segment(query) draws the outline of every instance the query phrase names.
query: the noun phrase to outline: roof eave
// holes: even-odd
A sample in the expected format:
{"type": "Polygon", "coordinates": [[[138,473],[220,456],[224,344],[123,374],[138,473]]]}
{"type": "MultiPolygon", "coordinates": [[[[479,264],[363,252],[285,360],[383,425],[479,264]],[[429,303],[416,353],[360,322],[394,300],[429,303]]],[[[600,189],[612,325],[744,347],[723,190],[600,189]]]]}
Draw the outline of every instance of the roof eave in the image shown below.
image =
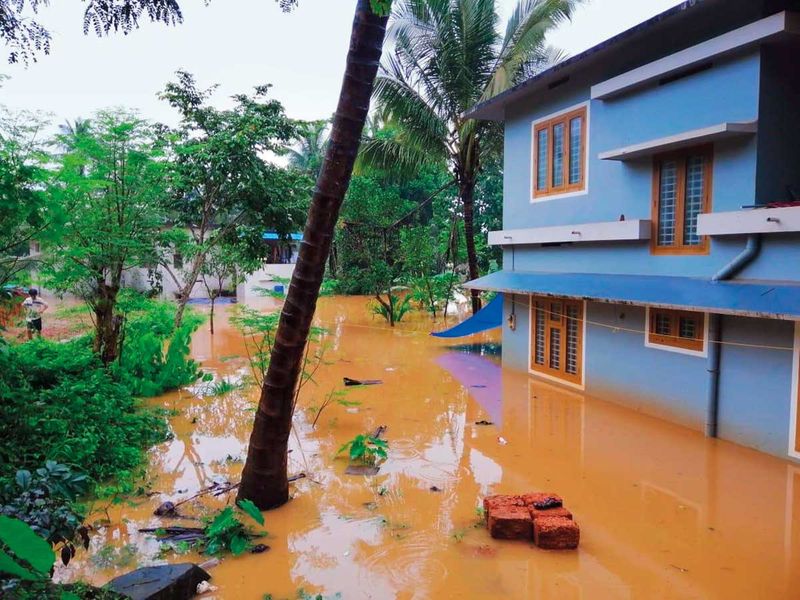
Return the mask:
{"type": "Polygon", "coordinates": [[[510,102],[534,92],[539,87],[550,80],[558,73],[559,79],[565,75],[563,71],[568,68],[570,72],[578,70],[578,64],[595,55],[613,50],[620,44],[629,40],[634,37],[647,31],[666,20],[686,12],[708,0],[686,0],[680,4],[665,11],[588,49],[581,53],[569,58],[499,94],[474,106],[463,113],[462,118],[467,119],[502,121],[505,117],[505,108],[510,102]]]}

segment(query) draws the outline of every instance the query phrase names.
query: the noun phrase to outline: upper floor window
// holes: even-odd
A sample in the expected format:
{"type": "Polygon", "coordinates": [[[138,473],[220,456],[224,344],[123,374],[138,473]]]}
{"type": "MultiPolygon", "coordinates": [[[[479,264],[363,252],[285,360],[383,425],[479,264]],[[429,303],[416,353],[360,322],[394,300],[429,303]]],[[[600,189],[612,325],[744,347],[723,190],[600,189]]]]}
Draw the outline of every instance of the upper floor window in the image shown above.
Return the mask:
{"type": "Polygon", "coordinates": [[[585,187],[585,172],[587,108],[583,107],[535,124],[533,135],[533,197],[535,198],[571,192],[583,191],[585,187]]]}
{"type": "Polygon", "coordinates": [[[704,254],[708,252],[709,246],[708,238],[697,234],[698,215],[710,211],[713,155],[712,147],[703,147],[657,156],[654,160],[653,201],[653,234],[651,238],[652,249],[655,254],[704,254]]]}

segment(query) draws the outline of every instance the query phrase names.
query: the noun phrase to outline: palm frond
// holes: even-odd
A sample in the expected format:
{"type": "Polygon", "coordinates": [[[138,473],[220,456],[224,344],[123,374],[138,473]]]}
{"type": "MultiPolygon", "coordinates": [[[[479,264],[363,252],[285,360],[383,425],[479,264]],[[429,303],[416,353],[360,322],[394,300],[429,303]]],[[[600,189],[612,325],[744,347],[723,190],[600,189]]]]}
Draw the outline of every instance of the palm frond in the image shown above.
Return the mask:
{"type": "Polygon", "coordinates": [[[546,35],[566,19],[570,18],[582,0],[520,0],[507,25],[505,35],[498,54],[496,68],[480,99],[486,100],[512,87],[519,79],[519,73],[524,68],[530,69],[531,65],[544,64],[553,58],[552,51],[545,43],[546,35]]]}
{"type": "Polygon", "coordinates": [[[362,141],[354,170],[355,174],[362,174],[368,169],[381,170],[391,174],[399,179],[411,179],[419,173],[420,168],[427,164],[435,163],[437,159],[415,144],[411,140],[394,137],[380,137],[362,141]]]}

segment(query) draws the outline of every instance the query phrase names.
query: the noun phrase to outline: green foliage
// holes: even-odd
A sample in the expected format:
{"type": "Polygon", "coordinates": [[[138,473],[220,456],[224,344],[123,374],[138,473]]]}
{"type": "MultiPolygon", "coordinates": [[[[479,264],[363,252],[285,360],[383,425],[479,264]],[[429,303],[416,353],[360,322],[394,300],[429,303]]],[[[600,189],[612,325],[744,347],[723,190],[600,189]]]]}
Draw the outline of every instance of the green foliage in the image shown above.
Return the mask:
{"type": "MultiPolygon", "coordinates": [[[[243,336],[253,379],[258,386],[262,387],[268,369],[276,332],[280,318],[280,312],[264,313],[243,305],[237,305],[229,320],[243,336]]],[[[323,362],[325,349],[321,342],[326,332],[324,328],[312,326],[309,333],[307,348],[303,364],[303,369],[299,383],[298,391],[307,382],[313,380],[313,375],[323,362]],[[313,354],[309,355],[312,345],[315,346],[313,354]]]]}
{"type": "Polygon", "coordinates": [[[31,527],[35,533],[52,545],[60,546],[62,559],[66,565],[75,554],[75,544],[82,544],[86,547],[89,541],[86,529],[82,527],[83,512],[74,504],[78,497],[88,492],[90,487],[90,482],[87,476],[67,466],[46,460],[44,467],[37,469],[32,473],[24,469],[17,471],[15,477],[0,488],[0,514],[21,520],[31,527]]]}
{"type": "Polygon", "coordinates": [[[229,552],[235,556],[241,555],[252,547],[251,539],[266,535],[266,532],[254,532],[238,518],[236,514],[244,514],[260,525],[264,525],[264,519],[262,514],[252,502],[248,500],[238,502],[238,513],[230,506],[226,507],[220,511],[212,518],[208,519],[208,524],[205,529],[205,537],[200,543],[200,548],[203,553],[215,556],[229,552]]]}
{"type": "Polygon", "coordinates": [[[347,408],[353,408],[361,405],[360,401],[348,399],[349,390],[346,389],[342,390],[333,390],[327,394],[320,405],[315,407],[309,407],[315,414],[312,424],[312,428],[315,427],[325,409],[334,404],[347,408]]]}
{"type": "Polygon", "coordinates": [[[402,296],[396,293],[396,289],[406,289],[404,288],[391,288],[385,294],[385,298],[381,295],[377,295],[377,302],[371,307],[374,313],[384,318],[388,323],[392,324],[400,322],[403,318],[412,308],[411,300],[413,296],[406,294],[402,296]]]}
{"type": "Polygon", "coordinates": [[[36,339],[26,344],[9,346],[0,354],[0,478],[12,478],[18,469],[34,469],[48,460],[79,465],[86,474],[97,481],[116,476],[121,471],[134,469],[144,461],[144,449],[166,437],[166,422],[156,412],[143,408],[124,385],[116,381],[100,362],[85,337],[64,343],[57,343],[43,339],[36,339]]]}
{"type": "Polygon", "coordinates": [[[384,17],[389,15],[391,11],[392,0],[370,0],[370,5],[373,12],[378,15],[384,17]]]}
{"type": "Polygon", "coordinates": [[[161,202],[167,193],[165,178],[167,164],[161,138],[155,127],[137,118],[134,114],[120,110],[116,112],[100,112],[94,116],[89,126],[57,138],[65,152],[52,158],[58,165],[50,193],[66,216],[51,245],[45,247],[47,260],[43,271],[48,285],[57,291],[74,293],[83,298],[92,309],[95,332],[94,348],[106,365],[117,356],[120,321],[116,304],[124,273],[131,268],[145,268],[157,262],[157,246],[166,218],[161,202]]]}
{"type": "Polygon", "coordinates": [[[244,383],[232,381],[225,378],[220,379],[220,380],[209,382],[209,385],[206,389],[206,394],[210,396],[222,396],[236,390],[240,390],[244,387],[244,383]]]}
{"type": "Polygon", "coordinates": [[[25,279],[25,271],[34,264],[27,256],[29,240],[45,236],[49,226],[58,219],[58,211],[45,192],[49,179],[49,174],[46,168],[47,157],[41,132],[47,123],[41,115],[25,111],[14,113],[0,106],[0,287],[10,282],[25,279]]]}
{"type": "Polygon", "coordinates": [[[151,299],[129,289],[125,289],[119,294],[118,309],[125,316],[122,349],[118,361],[111,366],[111,372],[136,396],[155,396],[195,381],[199,375],[198,364],[189,358],[191,337],[203,321],[203,316],[190,310],[186,312],[180,326],[174,327],[176,308],[174,303],[151,299]]]}
{"type": "MultiPolygon", "coordinates": [[[[168,173],[170,193],[165,202],[168,216],[176,231],[184,231],[181,239],[176,238],[177,232],[164,239],[164,246],[180,251],[186,261],[181,302],[185,300],[210,257],[217,263],[210,271],[229,271],[232,262],[240,273],[255,268],[259,259],[266,258],[269,248],[263,241],[263,231],[275,230],[284,235],[303,228],[312,184],[307,175],[296,170],[285,169],[262,159],[267,153],[284,154],[285,148],[298,134],[298,126],[287,117],[280,102],[269,98],[269,85],[258,85],[252,95],[240,94],[233,96],[234,106],[226,110],[218,109],[209,101],[216,87],[201,89],[191,73],[178,71],[175,81],[167,84],[160,97],[180,112],[180,126],[166,132],[170,159],[168,173]],[[214,259],[211,252],[220,247],[227,247],[214,259]]],[[[169,270],[173,266],[164,260],[171,252],[161,255],[162,264],[169,270]]]]}
{"type": "Polygon", "coordinates": [[[399,0],[390,36],[396,41],[392,52],[385,55],[375,85],[376,110],[386,119],[382,135],[371,134],[361,147],[359,161],[361,168],[368,166],[381,170],[393,170],[411,179],[424,165],[445,165],[458,192],[458,201],[448,208],[455,222],[468,223],[471,236],[464,239],[470,274],[474,277],[496,255],[483,243],[485,212],[499,211],[499,204],[489,208],[478,196],[487,192],[496,202],[500,197],[496,190],[480,189],[483,169],[502,156],[502,129],[497,123],[463,118],[463,114],[475,105],[505,91],[558,60],[561,55],[546,44],[547,34],[572,15],[580,0],[520,1],[502,30],[495,1],[469,0],[450,2],[436,0],[399,0]]]}
{"type": "Polygon", "coordinates": [[[27,580],[47,579],[55,561],[55,555],[50,545],[35,533],[31,527],[22,521],[0,514],[0,573],[27,580]]]}
{"type": "Polygon", "coordinates": [[[349,459],[354,462],[358,461],[370,465],[374,465],[388,458],[388,442],[372,435],[368,434],[360,434],[341,446],[337,452],[337,456],[347,450],[349,459]]]}

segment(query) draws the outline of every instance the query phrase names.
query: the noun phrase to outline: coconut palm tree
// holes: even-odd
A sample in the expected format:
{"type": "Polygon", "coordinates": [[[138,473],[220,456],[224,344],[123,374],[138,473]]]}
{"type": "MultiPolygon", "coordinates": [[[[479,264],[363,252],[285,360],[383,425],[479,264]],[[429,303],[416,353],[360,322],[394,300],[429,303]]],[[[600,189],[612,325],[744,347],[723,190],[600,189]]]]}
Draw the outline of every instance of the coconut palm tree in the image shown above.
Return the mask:
{"type": "Polygon", "coordinates": [[[388,17],[389,0],[357,0],[349,50],[338,106],[333,119],[329,143],[314,192],[298,258],[281,315],[249,443],[247,457],[237,498],[251,500],[262,510],[283,505],[288,499],[287,454],[294,407],[294,397],[303,362],[303,358],[330,247],[342,202],[348,187],[370,105],[370,99],[378,69],[388,17]]]}
{"type": "Polygon", "coordinates": [[[327,144],[327,132],[330,122],[326,120],[317,120],[304,123],[301,127],[301,134],[297,137],[298,147],[288,149],[289,167],[302,171],[315,178],[319,175],[323,161],[327,144]]]}
{"type": "Polygon", "coordinates": [[[91,130],[91,120],[80,117],[76,117],[71,123],[67,118],[62,124],[58,125],[59,134],[58,141],[66,150],[70,151],[75,149],[77,141],[82,137],[87,135],[91,130]]]}
{"type": "MultiPolygon", "coordinates": [[[[546,44],[546,34],[571,15],[581,0],[520,0],[502,34],[494,0],[398,0],[390,30],[395,48],[383,59],[374,94],[378,107],[398,126],[398,135],[367,140],[362,146],[361,160],[368,165],[413,173],[425,162],[446,160],[450,168],[462,207],[470,279],[479,277],[474,234],[474,196],[483,156],[499,145],[501,137],[497,124],[464,119],[462,115],[474,105],[508,89],[520,81],[559,59],[560,55],[546,44]]],[[[472,290],[472,312],[480,309],[479,292],[472,290]]]]}

